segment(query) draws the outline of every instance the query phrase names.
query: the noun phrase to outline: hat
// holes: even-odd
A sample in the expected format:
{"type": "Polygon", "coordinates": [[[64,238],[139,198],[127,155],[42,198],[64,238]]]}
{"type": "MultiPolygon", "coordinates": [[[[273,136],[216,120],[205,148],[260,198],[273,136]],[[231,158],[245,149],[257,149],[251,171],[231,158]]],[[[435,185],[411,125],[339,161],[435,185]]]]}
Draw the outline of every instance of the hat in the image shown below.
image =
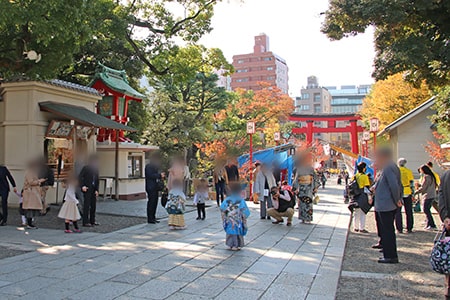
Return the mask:
{"type": "Polygon", "coordinates": [[[398,161],[398,165],[403,166],[405,166],[407,162],[408,161],[404,158],[399,158],[398,161]]]}

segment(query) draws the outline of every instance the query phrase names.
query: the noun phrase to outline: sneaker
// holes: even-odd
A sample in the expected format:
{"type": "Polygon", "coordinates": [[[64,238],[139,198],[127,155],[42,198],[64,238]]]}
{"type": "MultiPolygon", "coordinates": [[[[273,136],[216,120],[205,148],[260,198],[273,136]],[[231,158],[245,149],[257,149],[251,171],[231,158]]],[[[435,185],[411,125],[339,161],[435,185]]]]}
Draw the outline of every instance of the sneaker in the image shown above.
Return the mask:
{"type": "Polygon", "coordinates": [[[65,233],[73,233],[73,231],[71,230],[64,230],[65,233]]]}
{"type": "Polygon", "coordinates": [[[76,233],[82,233],[80,229],[74,229],[73,232],[76,233]]]}
{"type": "Polygon", "coordinates": [[[367,230],[363,229],[364,230],[359,230],[360,233],[369,233],[367,230]]]}
{"type": "Polygon", "coordinates": [[[428,226],[423,229],[429,231],[433,231],[437,230],[437,227],[428,226]]]}
{"type": "Polygon", "coordinates": [[[201,217],[197,217],[196,220],[201,220],[201,217]]]}
{"type": "Polygon", "coordinates": [[[27,229],[39,229],[34,225],[27,225],[27,229]]]}
{"type": "Polygon", "coordinates": [[[206,217],[202,217],[201,221],[202,220],[205,220],[206,217]]]}

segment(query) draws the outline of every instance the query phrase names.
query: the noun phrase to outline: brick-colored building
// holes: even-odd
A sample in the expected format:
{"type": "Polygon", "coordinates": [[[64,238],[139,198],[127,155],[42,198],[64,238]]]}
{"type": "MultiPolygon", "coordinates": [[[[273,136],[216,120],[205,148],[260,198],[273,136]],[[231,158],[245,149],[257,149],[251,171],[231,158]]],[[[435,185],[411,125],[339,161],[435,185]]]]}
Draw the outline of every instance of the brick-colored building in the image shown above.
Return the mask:
{"type": "Polygon", "coordinates": [[[251,90],[256,90],[260,89],[259,82],[267,82],[281,89],[284,93],[288,94],[289,87],[288,84],[288,67],[285,60],[280,57],[269,50],[269,37],[265,34],[261,34],[255,37],[255,43],[253,53],[237,55],[233,56],[233,65],[235,69],[235,73],[231,77],[231,89],[241,88],[251,90]]]}

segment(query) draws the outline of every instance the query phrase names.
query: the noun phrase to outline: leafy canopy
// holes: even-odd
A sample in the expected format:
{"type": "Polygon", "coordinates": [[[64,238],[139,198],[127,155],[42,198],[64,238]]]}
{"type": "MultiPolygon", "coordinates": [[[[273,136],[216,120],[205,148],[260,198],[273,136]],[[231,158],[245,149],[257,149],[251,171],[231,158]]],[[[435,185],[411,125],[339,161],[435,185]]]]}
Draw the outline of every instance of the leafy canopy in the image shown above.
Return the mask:
{"type": "Polygon", "coordinates": [[[154,74],[164,75],[168,73],[170,66],[163,64],[164,60],[160,56],[174,55],[178,50],[177,42],[196,42],[206,33],[211,31],[211,21],[214,6],[221,0],[145,0],[124,1],[106,0],[75,0],[71,1],[61,0],[12,0],[10,1],[0,1],[0,78],[53,78],[58,75],[65,79],[72,78],[82,82],[84,76],[92,76],[97,60],[114,61],[117,65],[122,64],[122,68],[129,67],[133,70],[138,70],[144,66],[154,74]],[[32,50],[42,55],[42,60],[38,63],[24,59],[22,52],[32,50]]]}

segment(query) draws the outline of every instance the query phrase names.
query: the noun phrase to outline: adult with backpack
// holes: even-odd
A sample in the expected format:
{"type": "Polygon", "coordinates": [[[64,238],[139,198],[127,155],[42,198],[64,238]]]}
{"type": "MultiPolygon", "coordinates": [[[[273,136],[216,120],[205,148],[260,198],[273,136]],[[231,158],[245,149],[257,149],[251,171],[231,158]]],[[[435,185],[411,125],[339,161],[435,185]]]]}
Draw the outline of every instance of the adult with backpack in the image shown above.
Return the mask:
{"type": "Polygon", "coordinates": [[[271,190],[272,201],[273,207],[267,210],[267,214],[276,220],[272,224],[281,224],[284,222],[283,218],[286,217],[287,219],[287,226],[292,226],[292,220],[294,213],[294,208],[296,203],[294,194],[286,189],[282,190],[278,187],[272,187],[271,190]]]}
{"type": "Polygon", "coordinates": [[[369,190],[371,185],[368,175],[366,175],[366,163],[362,162],[357,165],[357,172],[352,181],[349,185],[349,192],[351,199],[349,206],[350,209],[353,213],[353,220],[354,232],[367,233],[369,232],[365,229],[366,217],[367,212],[370,210],[373,201],[369,198],[370,194],[369,190]]]}

